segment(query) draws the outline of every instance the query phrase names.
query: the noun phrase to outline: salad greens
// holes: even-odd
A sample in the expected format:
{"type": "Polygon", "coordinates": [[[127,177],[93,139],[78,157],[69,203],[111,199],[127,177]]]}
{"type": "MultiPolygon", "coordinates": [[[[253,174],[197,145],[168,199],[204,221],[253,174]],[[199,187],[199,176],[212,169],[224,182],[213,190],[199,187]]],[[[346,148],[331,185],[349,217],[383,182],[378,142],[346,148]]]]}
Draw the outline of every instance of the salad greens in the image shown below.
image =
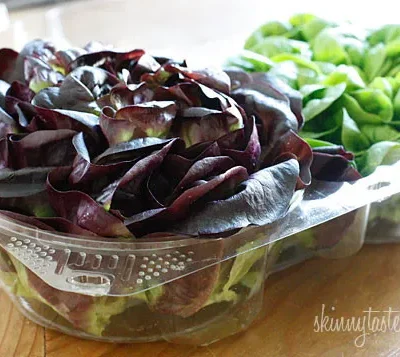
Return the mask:
{"type": "MultiPolygon", "coordinates": [[[[8,49],[0,50],[0,215],[41,230],[84,236],[93,241],[101,237],[150,240],[160,236],[172,239],[183,236],[203,238],[215,243],[212,250],[204,248],[194,253],[193,260],[207,260],[212,254],[220,258],[223,253],[223,240],[210,238],[227,237],[252,225],[263,225],[273,222],[286,214],[296,191],[304,189],[311,183],[312,148],[297,135],[304,121],[300,94],[282,82],[270,77],[248,75],[243,72],[226,72],[209,69],[192,70],[183,62],[168,58],[154,57],[141,50],[121,52],[93,44],[81,49],[59,51],[50,43],[38,40],[30,43],[19,53],[8,49]]],[[[75,327],[95,335],[102,335],[113,317],[138,304],[145,304],[152,312],[187,318],[210,304],[242,301],[261,287],[264,277],[263,267],[266,247],[240,254],[237,258],[211,266],[178,279],[172,269],[166,273],[170,283],[146,290],[147,281],[136,282],[132,289],[136,294],[124,297],[96,297],[56,290],[15,259],[7,260],[8,269],[0,274],[9,284],[13,282],[15,294],[45,304],[75,327]]],[[[303,54],[309,50],[299,41],[293,41],[293,50],[303,54]]],[[[258,238],[251,235],[249,241],[258,238]]]]}
{"type": "Polygon", "coordinates": [[[305,124],[300,134],[303,138],[321,140],[344,146],[348,150],[355,154],[357,166],[363,175],[370,174],[380,164],[389,164],[398,159],[394,148],[385,156],[388,145],[395,147],[400,139],[400,25],[386,25],[375,30],[365,30],[348,23],[338,24],[310,14],[294,15],[288,22],[269,22],[259,27],[247,40],[242,54],[229,60],[228,65],[241,68],[249,72],[266,72],[277,76],[286,83],[303,94],[305,124]]]}
{"type": "Polygon", "coordinates": [[[6,49],[0,51],[1,108],[0,115],[0,186],[0,209],[35,217],[64,220],[59,226],[67,230],[82,229],[98,236],[111,237],[139,238],[148,234],[167,231],[196,236],[200,234],[218,234],[252,225],[267,224],[286,214],[294,191],[306,187],[310,182],[311,148],[297,134],[303,121],[301,99],[292,89],[261,77],[231,84],[235,76],[226,72],[209,69],[190,70],[185,63],[171,59],[151,56],[142,50],[119,52],[93,45],[77,50],[58,51],[51,43],[38,40],[27,44],[20,53],[6,49]],[[10,174],[16,186],[34,183],[38,187],[35,192],[22,193],[8,188],[10,174]],[[231,210],[232,205],[240,211],[231,210]]]}
{"type": "MultiPolygon", "coordinates": [[[[366,95],[356,93],[363,88],[358,72],[341,68],[336,72],[312,60],[312,48],[299,38],[280,37],[276,34],[258,45],[263,55],[249,55],[250,64],[257,64],[259,69],[276,69],[275,63],[283,65],[275,74],[247,73],[242,70],[219,71],[208,69],[191,70],[184,62],[149,55],[142,50],[120,52],[91,45],[81,49],[58,51],[52,44],[42,41],[32,41],[19,53],[9,50],[0,50],[0,215],[42,230],[84,236],[93,241],[101,237],[150,240],[162,237],[173,239],[184,236],[208,239],[212,248],[204,244],[193,253],[192,261],[205,261],[212,256],[220,261],[225,247],[223,238],[239,232],[250,235],[248,244],[239,249],[237,257],[178,278],[174,269],[167,270],[165,278],[169,283],[150,288],[144,279],[134,280],[130,296],[114,298],[106,296],[96,297],[56,290],[14,258],[10,264],[10,271],[17,276],[16,291],[49,307],[75,327],[95,335],[103,334],[113,316],[123,313],[132,306],[145,303],[152,312],[183,318],[190,317],[206,306],[218,303],[235,303],[255,294],[262,285],[267,248],[271,250],[272,260],[277,253],[275,243],[260,249],[251,249],[257,237],[249,226],[269,224],[286,215],[296,192],[310,186],[312,176],[321,180],[353,181],[361,177],[353,165],[354,156],[339,146],[321,141],[318,136],[303,138],[298,135],[301,129],[313,133],[320,118],[331,110],[336,118],[325,126],[330,135],[338,135],[344,120],[349,122],[346,138],[351,138],[357,130],[369,140],[369,132],[352,123],[347,110],[340,105],[345,94],[361,102],[359,110],[386,122],[388,113],[370,106],[366,95]],[[285,81],[285,64],[292,62],[296,72],[308,86],[300,93],[285,81]],[[306,78],[311,73],[322,80],[315,84],[306,78]],[[305,97],[306,109],[303,113],[302,93],[305,97]]],[[[376,82],[374,91],[387,84],[376,82]]],[[[309,29],[304,32],[310,37],[313,31],[309,29]]]]}

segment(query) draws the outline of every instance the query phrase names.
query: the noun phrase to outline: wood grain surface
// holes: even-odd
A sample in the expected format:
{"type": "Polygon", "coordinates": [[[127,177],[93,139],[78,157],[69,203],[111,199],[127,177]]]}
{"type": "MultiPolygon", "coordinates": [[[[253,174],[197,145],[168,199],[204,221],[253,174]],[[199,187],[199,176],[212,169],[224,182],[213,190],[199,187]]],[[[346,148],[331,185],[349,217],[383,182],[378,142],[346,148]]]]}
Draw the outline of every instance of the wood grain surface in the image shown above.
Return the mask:
{"type": "MultiPolygon", "coordinates": [[[[326,315],[333,318],[363,318],[364,312],[370,308],[378,312],[371,315],[382,320],[386,309],[400,310],[400,245],[384,245],[382,246],[365,246],[357,256],[340,260],[314,259],[274,275],[268,279],[265,289],[265,306],[260,318],[247,331],[206,347],[195,347],[175,345],[161,342],[144,344],[118,345],[81,340],[39,327],[25,319],[12,305],[5,293],[0,293],[0,357],[135,357],[139,356],[176,357],[245,357],[298,357],[324,356],[329,357],[362,356],[400,357],[400,332],[370,332],[367,327],[364,347],[355,347],[355,339],[363,332],[314,332],[314,321],[316,316],[320,316],[323,303],[326,307],[326,315]]],[[[392,319],[400,314],[392,313],[392,319]]]]}
{"type": "MultiPolygon", "coordinates": [[[[330,317],[356,318],[365,316],[364,311],[370,309],[381,311],[389,309],[400,310],[400,249],[400,245],[366,246],[357,256],[335,261],[316,259],[298,265],[269,278],[265,288],[265,306],[260,318],[247,331],[206,347],[196,347],[173,345],[161,342],[148,344],[116,345],[81,340],[39,327],[26,319],[15,309],[7,296],[0,290],[0,357],[155,357],[304,357],[323,356],[327,357],[366,356],[395,357],[400,355],[400,333],[384,332],[369,333],[363,347],[355,347],[355,340],[362,332],[314,332],[314,317],[320,315],[324,304],[330,317]]],[[[240,45],[251,30],[267,19],[286,17],[292,13],[312,11],[332,18],[351,17],[366,23],[398,21],[398,12],[385,10],[393,8],[390,0],[381,0],[379,6],[365,7],[361,17],[358,3],[341,0],[333,6],[326,6],[325,2],[309,1],[295,2],[287,0],[279,2],[279,7],[257,0],[243,0],[163,1],[159,0],[139,1],[128,0],[117,5],[111,0],[99,6],[92,1],[79,3],[69,10],[43,8],[21,12],[15,12],[10,15],[14,27],[0,34],[0,45],[19,48],[29,39],[41,37],[62,41],[64,35],[72,44],[81,44],[89,40],[100,40],[116,44],[159,49],[174,49],[197,56],[202,53],[204,57],[224,56],[240,45]],[[137,14],[147,14],[147,16],[131,16],[127,22],[123,16],[130,12],[137,14]],[[153,31],[145,31],[150,21],[153,31]],[[173,13],[174,18],[164,15],[173,13]]]]}

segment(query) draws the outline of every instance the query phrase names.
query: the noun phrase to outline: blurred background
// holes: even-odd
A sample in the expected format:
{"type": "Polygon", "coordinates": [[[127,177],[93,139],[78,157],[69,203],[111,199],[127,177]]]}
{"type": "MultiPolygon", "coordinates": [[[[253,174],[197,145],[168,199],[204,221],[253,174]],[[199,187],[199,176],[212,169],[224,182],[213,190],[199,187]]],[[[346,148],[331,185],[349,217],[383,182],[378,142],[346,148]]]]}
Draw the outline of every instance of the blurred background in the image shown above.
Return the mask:
{"type": "Polygon", "coordinates": [[[240,49],[245,39],[253,29],[262,23],[272,19],[285,20],[294,13],[309,12],[338,21],[349,20],[364,26],[373,26],[385,23],[399,23],[398,14],[391,0],[381,0],[377,2],[359,2],[344,0],[325,2],[310,0],[281,0],[274,2],[255,0],[203,0],[199,1],[181,0],[82,0],[0,0],[0,39],[0,47],[11,47],[18,50],[29,40],[36,38],[45,38],[56,42],[59,47],[83,45],[92,40],[97,40],[124,48],[145,48],[151,52],[188,58],[192,62],[220,64],[224,58],[240,49]]]}

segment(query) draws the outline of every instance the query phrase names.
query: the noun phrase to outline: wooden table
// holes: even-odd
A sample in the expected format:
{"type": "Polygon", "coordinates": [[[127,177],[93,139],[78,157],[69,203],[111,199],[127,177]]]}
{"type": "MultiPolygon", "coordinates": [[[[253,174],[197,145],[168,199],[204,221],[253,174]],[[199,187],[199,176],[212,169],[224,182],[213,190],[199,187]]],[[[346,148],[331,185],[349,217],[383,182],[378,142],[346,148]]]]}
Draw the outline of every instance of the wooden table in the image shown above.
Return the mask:
{"type": "MultiPolygon", "coordinates": [[[[324,356],[328,357],[365,356],[400,357],[400,333],[388,332],[372,333],[366,337],[365,347],[355,347],[354,340],[361,332],[314,332],[315,316],[320,316],[323,303],[326,307],[326,315],[335,318],[364,317],[363,311],[370,309],[382,311],[389,309],[400,310],[400,243],[399,245],[365,246],[359,254],[354,257],[334,261],[330,260],[316,259],[306,262],[270,277],[265,288],[265,307],[261,318],[245,332],[206,347],[196,347],[173,345],[161,342],[157,343],[126,345],[115,345],[81,340],[39,327],[28,321],[14,308],[6,295],[0,291],[1,316],[0,321],[0,357],[7,357],[101,357],[134,357],[138,356],[179,357],[245,357],[299,357],[324,356]]],[[[383,313],[373,314],[382,320],[383,313]]],[[[392,314],[392,318],[400,315],[392,314]]]]}
{"type": "MultiPolygon", "coordinates": [[[[84,341],[41,328],[23,318],[4,293],[0,291],[0,357],[80,357],[114,357],[157,356],[161,357],[240,356],[252,357],[285,356],[382,356],[391,357],[400,356],[400,334],[387,332],[369,335],[363,348],[355,348],[354,341],[359,332],[314,332],[314,321],[325,303],[331,317],[361,317],[369,307],[382,311],[390,308],[400,310],[400,245],[366,246],[356,257],[335,261],[313,260],[272,276],[266,283],[264,316],[246,332],[204,348],[172,345],[165,343],[126,345],[116,345],[84,341]]],[[[46,37],[59,41],[64,34],[72,43],[77,44],[92,39],[116,42],[121,45],[144,46],[148,48],[159,48],[163,45],[197,54],[210,54],[224,56],[231,47],[240,46],[244,37],[256,26],[269,18],[282,18],[299,11],[312,11],[335,18],[342,16],[370,22],[397,21],[396,11],[387,11],[392,7],[390,0],[380,0],[380,6],[365,7],[360,18],[358,3],[345,0],[338,0],[333,7],[327,7],[322,2],[310,1],[295,2],[287,0],[280,1],[278,6],[256,0],[240,0],[166,1],[159,0],[139,1],[127,0],[118,3],[110,2],[99,4],[91,1],[78,3],[55,10],[47,8],[12,13],[10,17],[14,24],[11,30],[0,34],[0,44],[19,47],[29,38],[46,37]],[[98,26],[97,10],[101,10],[107,26],[98,26]],[[134,16],[126,18],[127,13],[137,14],[148,13],[152,16],[134,16]],[[146,31],[150,17],[153,31],[146,31]],[[174,14],[176,19],[170,17],[166,14],[174,14]]]]}

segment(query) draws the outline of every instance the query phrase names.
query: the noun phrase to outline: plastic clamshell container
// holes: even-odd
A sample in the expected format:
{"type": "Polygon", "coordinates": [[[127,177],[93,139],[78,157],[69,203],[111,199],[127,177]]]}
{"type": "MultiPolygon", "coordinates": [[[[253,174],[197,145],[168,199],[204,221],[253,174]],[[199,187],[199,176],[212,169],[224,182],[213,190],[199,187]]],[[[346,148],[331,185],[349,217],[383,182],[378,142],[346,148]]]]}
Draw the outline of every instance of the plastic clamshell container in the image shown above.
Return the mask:
{"type": "Polygon", "coordinates": [[[366,242],[374,244],[389,243],[400,243],[400,194],[397,194],[382,201],[371,204],[371,210],[368,223],[366,242]]]}
{"type": "Polygon", "coordinates": [[[51,233],[27,226],[0,215],[0,282],[21,311],[30,319],[46,327],[84,338],[114,342],[130,342],[164,340],[195,345],[205,345],[245,329],[257,316],[262,308],[265,277],[285,264],[290,265],[302,255],[290,254],[290,250],[330,258],[338,258],[356,253],[363,244],[370,203],[400,192],[400,182],[386,182],[386,177],[399,177],[400,165],[379,168],[373,175],[353,183],[328,183],[316,182],[293,202],[291,211],[282,219],[266,226],[245,228],[228,237],[213,239],[191,238],[167,235],[148,241],[129,241],[75,237],[51,233]]]}
{"type": "Polygon", "coordinates": [[[370,204],[358,209],[289,237],[283,241],[280,253],[272,272],[280,271],[314,257],[320,257],[330,259],[337,259],[347,257],[356,254],[362,247],[364,243],[370,208],[370,204]]]}

